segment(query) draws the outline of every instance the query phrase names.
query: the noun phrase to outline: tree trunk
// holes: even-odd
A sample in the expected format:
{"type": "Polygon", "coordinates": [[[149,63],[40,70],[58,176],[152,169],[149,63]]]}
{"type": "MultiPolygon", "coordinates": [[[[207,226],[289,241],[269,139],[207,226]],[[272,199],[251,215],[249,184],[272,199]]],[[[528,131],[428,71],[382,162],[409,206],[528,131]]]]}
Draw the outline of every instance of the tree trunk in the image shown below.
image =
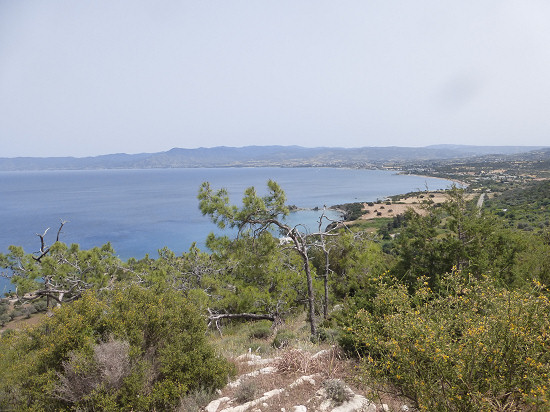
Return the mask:
{"type": "Polygon", "coordinates": [[[315,313],[314,304],[314,294],[312,278],[310,269],[309,260],[307,254],[303,254],[304,265],[304,269],[306,274],[308,294],[309,316],[311,331],[311,335],[316,335],[317,330],[316,325],[315,313]]]}
{"type": "Polygon", "coordinates": [[[328,319],[328,293],[329,295],[328,286],[328,279],[330,271],[330,265],[329,254],[323,242],[323,251],[325,258],[325,263],[324,286],[324,305],[323,310],[324,320],[328,319]]]}

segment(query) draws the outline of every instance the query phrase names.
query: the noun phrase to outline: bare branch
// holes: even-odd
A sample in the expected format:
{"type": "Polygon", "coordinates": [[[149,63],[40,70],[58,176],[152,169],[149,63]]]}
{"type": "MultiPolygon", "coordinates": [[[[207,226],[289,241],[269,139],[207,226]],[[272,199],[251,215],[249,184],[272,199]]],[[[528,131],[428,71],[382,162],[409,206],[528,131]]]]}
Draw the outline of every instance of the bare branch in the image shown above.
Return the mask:
{"type": "MultiPolygon", "coordinates": [[[[36,234],[40,239],[41,244],[38,257],[32,256],[35,261],[40,262],[42,258],[48,254],[50,250],[50,247],[46,247],[45,242],[45,237],[50,228],[47,228],[42,235],[38,234],[39,233],[36,234]]],[[[61,219],[60,222],[60,226],[58,230],[56,238],[56,242],[58,242],[62,231],[63,226],[68,222],[61,219]]]]}
{"type": "Polygon", "coordinates": [[[62,231],[63,226],[67,223],[69,222],[61,219],[60,220],[60,226],[58,230],[56,238],[56,242],[58,242],[60,238],[60,235],[62,231]]]}
{"type": "Polygon", "coordinates": [[[207,318],[211,321],[217,321],[221,319],[238,319],[259,320],[266,320],[275,321],[278,316],[272,315],[263,314],[243,313],[236,314],[212,314],[207,318]]]}
{"type": "Polygon", "coordinates": [[[39,262],[40,262],[41,259],[49,252],[50,248],[46,248],[44,239],[46,235],[50,228],[47,228],[42,235],[38,234],[39,233],[36,234],[40,239],[41,244],[39,252],[41,254],[37,257],[32,256],[34,257],[32,258],[39,262]]]}

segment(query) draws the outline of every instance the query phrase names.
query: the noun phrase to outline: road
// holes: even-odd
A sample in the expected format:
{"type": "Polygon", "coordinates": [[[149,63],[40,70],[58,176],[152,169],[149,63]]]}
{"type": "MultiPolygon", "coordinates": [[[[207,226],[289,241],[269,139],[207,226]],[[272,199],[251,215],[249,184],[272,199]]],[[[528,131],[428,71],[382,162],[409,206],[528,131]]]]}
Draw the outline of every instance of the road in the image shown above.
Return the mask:
{"type": "Polygon", "coordinates": [[[482,208],[485,197],[485,193],[482,193],[479,198],[477,202],[477,208],[481,210],[481,208],[482,208]]]}

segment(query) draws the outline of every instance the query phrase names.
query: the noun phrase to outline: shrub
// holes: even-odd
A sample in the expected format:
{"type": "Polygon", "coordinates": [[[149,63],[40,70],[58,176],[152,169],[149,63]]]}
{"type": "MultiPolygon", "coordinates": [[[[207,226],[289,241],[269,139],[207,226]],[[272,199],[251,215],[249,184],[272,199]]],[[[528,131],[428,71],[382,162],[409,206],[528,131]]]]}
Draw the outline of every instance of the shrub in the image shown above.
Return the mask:
{"type": "Polygon", "coordinates": [[[362,357],[364,377],[372,383],[389,384],[399,387],[405,395],[416,401],[420,410],[439,411],[469,411],[516,410],[530,405],[538,410],[548,410],[550,398],[548,379],[550,372],[550,318],[540,315],[550,313],[550,302],[546,294],[541,293],[543,286],[536,282],[531,290],[506,290],[487,277],[477,279],[459,272],[454,272],[441,280],[441,294],[432,292],[423,278],[419,280],[419,288],[410,296],[405,285],[380,283],[378,293],[369,312],[362,310],[346,320],[342,340],[345,346],[362,357]]]}
{"type": "Polygon", "coordinates": [[[187,394],[185,397],[181,398],[180,403],[177,409],[177,412],[201,412],[205,406],[215,398],[215,394],[212,390],[206,389],[201,387],[187,394]]]}
{"type": "Polygon", "coordinates": [[[22,310],[20,309],[14,309],[14,310],[10,312],[10,315],[11,319],[22,316],[24,314],[22,310]]]}
{"type": "Polygon", "coordinates": [[[258,392],[258,387],[252,379],[248,379],[240,384],[235,394],[235,398],[238,403],[243,403],[248,402],[254,400],[258,392]]]}
{"type": "Polygon", "coordinates": [[[47,309],[47,305],[46,301],[40,300],[42,301],[36,301],[38,302],[34,303],[34,306],[37,312],[41,312],[46,310],[47,309]]]}
{"type": "Polygon", "coordinates": [[[297,337],[292,332],[284,330],[279,330],[276,335],[272,343],[272,346],[277,349],[281,349],[290,345],[291,341],[295,339],[297,337]]]}
{"type": "Polygon", "coordinates": [[[337,405],[339,405],[350,400],[352,396],[352,394],[348,389],[344,382],[339,379],[331,379],[323,382],[323,386],[326,392],[328,398],[332,399],[337,405]]]}
{"type": "Polygon", "coordinates": [[[9,309],[9,303],[7,299],[0,299],[0,315],[7,313],[9,309]]]}
{"type": "Polygon", "coordinates": [[[262,321],[252,326],[252,329],[249,334],[249,338],[252,339],[267,339],[272,333],[271,326],[269,321],[262,321]]]}
{"type": "Polygon", "coordinates": [[[79,300],[54,310],[54,315],[38,327],[14,334],[0,341],[0,409],[59,410],[171,410],[187,392],[203,387],[212,390],[224,386],[233,369],[227,361],[218,357],[205,339],[206,324],[195,308],[188,303],[182,295],[174,291],[155,291],[134,286],[117,289],[102,299],[90,291],[79,300]]]}
{"type": "Polygon", "coordinates": [[[37,312],[37,310],[33,304],[29,304],[31,305],[26,305],[24,306],[22,311],[26,318],[30,318],[32,314],[38,313],[37,312]]]}
{"type": "Polygon", "coordinates": [[[313,343],[324,342],[336,342],[339,334],[339,332],[337,329],[320,327],[317,332],[317,336],[312,336],[311,339],[313,343]]]}

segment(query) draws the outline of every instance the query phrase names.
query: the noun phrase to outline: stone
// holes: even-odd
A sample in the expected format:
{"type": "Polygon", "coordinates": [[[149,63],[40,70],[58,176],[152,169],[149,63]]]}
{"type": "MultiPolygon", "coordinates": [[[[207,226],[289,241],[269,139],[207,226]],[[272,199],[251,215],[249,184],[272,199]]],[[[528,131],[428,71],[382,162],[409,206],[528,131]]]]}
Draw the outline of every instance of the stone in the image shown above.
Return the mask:
{"type": "Polygon", "coordinates": [[[205,410],[207,412],[217,412],[218,409],[221,403],[223,403],[228,401],[231,399],[228,397],[223,397],[209,403],[206,407],[205,410]]]}
{"type": "Polygon", "coordinates": [[[332,412],[355,412],[359,411],[364,412],[376,412],[376,405],[368,400],[364,397],[360,395],[355,395],[353,398],[339,406],[332,409],[332,412]]]}

